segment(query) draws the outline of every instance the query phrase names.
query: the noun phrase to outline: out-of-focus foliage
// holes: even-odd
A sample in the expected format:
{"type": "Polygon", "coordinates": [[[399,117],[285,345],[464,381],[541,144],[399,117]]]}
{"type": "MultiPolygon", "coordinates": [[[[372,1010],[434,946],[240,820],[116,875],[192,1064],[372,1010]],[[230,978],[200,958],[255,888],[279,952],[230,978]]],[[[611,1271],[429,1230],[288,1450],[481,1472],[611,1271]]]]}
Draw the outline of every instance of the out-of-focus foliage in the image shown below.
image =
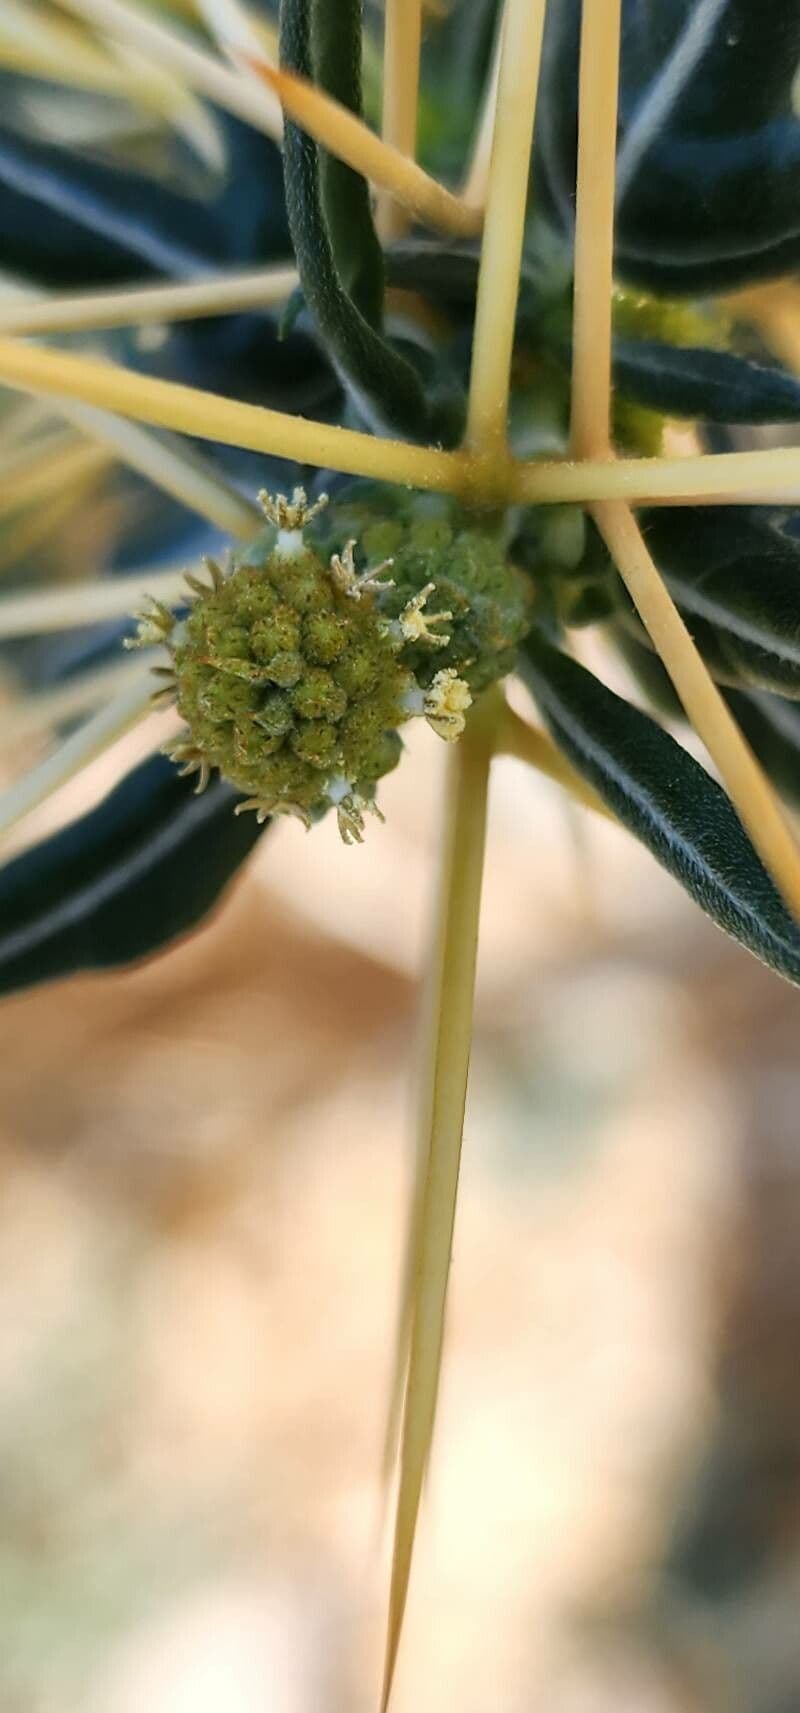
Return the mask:
{"type": "MultiPolygon", "coordinates": [[[[209,108],[214,147],[205,151],[139,115],[116,135],[105,106],[75,95],[50,108],[30,81],[5,75],[0,148],[0,204],[6,269],[37,290],[154,281],[296,258],[302,284],[283,320],[273,311],[177,323],[153,339],[131,332],[103,335],[103,349],[131,367],[307,416],[451,444],[459,435],[468,372],[478,264],[477,244],[411,233],[379,254],[365,185],[289,124],[281,152],[276,142],[209,108]],[[56,140],[58,112],[72,116],[65,139],[56,140]]],[[[753,7],[744,0],[625,0],[618,165],[615,431],[626,452],[658,452],[667,417],[693,425],[698,445],[736,426],[798,421],[800,385],[742,313],[712,302],[713,294],[789,275],[800,260],[800,126],[790,92],[800,53],[800,20],[781,0],[753,7]]],[[[594,624],[631,667],[657,713],[679,718],[674,698],[594,528],[572,513],[516,512],[502,526],[504,544],[531,582],[533,640],[524,670],[578,767],[614,786],[614,809],[711,914],[785,974],[797,973],[797,934],[709,776],[654,725],[568,664],[571,630],[594,624]],[[555,682],[580,700],[585,737],[574,743],[553,700],[555,682]],[[634,759],[645,732],[650,808],[643,812],[634,759]],[[603,723],[602,765],[587,747],[594,719],[603,723]]],[[[645,519],[649,543],[710,667],[779,790],[798,798],[800,647],[797,517],[783,508],[678,508],[645,519]]],[[[95,813],[69,831],[99,900],[74,907],[69,935],[61,931],[72,884],[44,850],[30,853],[7,870],[1,900],[5,945],[16,947],[1,978],[10,987],[95,962],[98,909],[109,961],[149,950],[197,918],[256,836],[204,818],[154,764],[119,789],[123,825],[140,864],[149,861],[159,912],[141,911],[142,933],[111,923],[118,882],[105,879],[105,821],[95,813]],[[179,847],[191,871],[195,836],[212,844],[219,860],[182,911],[174,914],[168,864],[179,847]],[[13,939],[13,924],[36,923],[32,941],[13,939]]],[[[514,449],[524,457],[567,448],[579,5],[563,0],[549,8],[517,329],[511,419],[514,449]]],[[[426,17],[419,140],[425,166],[456,181],[463,173],[492,54],[498,11],[492,0],[458,0],[426,17]]],[[[140,479],[117,473],[110,481],[118,511],[89,570],[114,575],[196,557],[221,539],[140,479]]],[[[360,6],[283,0],[279,31],[284,64],[311,75],[353,111],[361,110],[360,6]]],[[[15,648],[14,658],[29,684],[42,686],[114,659],[124,627],[113,624],[64,641],[15,648]]],[[[207,455],[246,493],[258,485],[342,488],[335,471],[319,475],[211,446],[207,455]]],[[[366,111],[375,118],[380,44],[377,14],[366,9],[366,111]]],[[[395,497],[371,486],[370,501],[395,516],[395,497]]],[[[27,558],[7,578],[31,574],[27,558]]]]}

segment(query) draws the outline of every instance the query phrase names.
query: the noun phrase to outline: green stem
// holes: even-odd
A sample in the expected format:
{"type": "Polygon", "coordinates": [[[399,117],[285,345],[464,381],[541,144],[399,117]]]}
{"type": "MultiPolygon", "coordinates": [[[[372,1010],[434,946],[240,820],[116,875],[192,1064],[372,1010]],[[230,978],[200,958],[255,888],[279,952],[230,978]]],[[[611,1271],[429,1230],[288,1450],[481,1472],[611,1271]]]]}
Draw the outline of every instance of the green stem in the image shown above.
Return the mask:
{"type": "Polygon", "coordinates": [[[502,701],[499,690],[482,697],[450,759],[439,899],[439,920],[433,948],[430,1058],[421,1107],[422,1128],[418,1160],[425,1186],[415,1200],[412,1240],[410,1327],[408,1375],[401,1444],[399,1483],[382,1708],[387,1706],[404,1614],[418,1511],[435,1418],[472,1032],[473,1006],[490,766],[502,701]]]}
{"type": "Polygon", "coordinates": [[[524,720],[506,705],[503,709],[496,736],[496,753],[511,756],[524,762],[562,786],[575,801],[611,819],[611,813],[598,795],[580,776],[548,735],[524,720]]]}

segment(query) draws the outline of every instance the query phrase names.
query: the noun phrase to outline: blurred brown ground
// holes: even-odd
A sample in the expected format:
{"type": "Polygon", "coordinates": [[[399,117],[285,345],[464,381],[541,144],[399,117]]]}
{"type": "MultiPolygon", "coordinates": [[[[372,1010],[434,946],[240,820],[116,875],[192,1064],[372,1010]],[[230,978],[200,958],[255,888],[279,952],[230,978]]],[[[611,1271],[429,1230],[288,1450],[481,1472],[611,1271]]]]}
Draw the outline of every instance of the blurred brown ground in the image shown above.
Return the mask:
{"type": "MultiPolygon", "coordinates": [[[[378,1469],[411,1156],[408,1120],[417,977],[426,933],[441,755],[426,733],[384,793],[388,820],[360,850],[345,850],[327,824],[309,838],[292,825],[273,833],[203,934],[142,969],[28,993],[0,1010],[0,1713],[357,1713],[375,1706],[387,1589],[378,1469]]],[[[800,1469],[797,996],[719,936],[624,834],[568,820],[554,790],[506,762],[495,776],[474,1053],[441,1410],[395,1701],[397,1712],[695,1713],[699,1709],[786,1713],[799,1705],[800,1469]]]]}

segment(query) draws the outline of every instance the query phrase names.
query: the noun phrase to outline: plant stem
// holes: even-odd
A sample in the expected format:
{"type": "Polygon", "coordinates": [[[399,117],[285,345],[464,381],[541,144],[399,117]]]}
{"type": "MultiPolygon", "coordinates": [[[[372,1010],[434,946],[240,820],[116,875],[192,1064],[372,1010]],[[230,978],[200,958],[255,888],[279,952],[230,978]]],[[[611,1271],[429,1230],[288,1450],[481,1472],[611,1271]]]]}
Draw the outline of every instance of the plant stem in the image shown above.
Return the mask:
{"type": "Polygon", "coordinates": [[[621,503],[607,502],[593,507],[593,514],[657,652],[671,678],[691,722],[717,766],[739,816],[753,844],[796,918],[800,920],[800,852],[768,781],[739,730],[706,667],[657,570],[630,509],[621,503]]]}
{"type": "Polygon", "coordinates": [[[480,232],[483,219],[481,211],[470,208],[427,173],[414,161],[382,140],[354,114],[303,78],[275,69],[260,59],[251,62],[262,79],[278,96],[290,118],[318,142],[375,186],[387,192],[424,225],[457,236],[470,236],[480,232]]]}
{"type": "Polygon", "coordinates": [[[527,199],[529,169],[546,0],[508,0],[503,22],[497,105],[478,286],[466,438],[472,452],[502,456],[505,450],[512,352],[527,199]]]}
{"type": "Polygon", "coordinates": [[[423,1137],[418,1158],[425,1171],[424,1193],[421,1197],[410,1335],[408,1379],[404,1409],[382,1708],[388,1704],[403,1619],[422,1484],[434,1426],[471,1042],[475,974],[485,838],[489,772],[501,702],[498,693],[489,693],[480,701],[450,757],[440,891],[441,916],[433,952],[433,1047],[430,1064],[430,1096],[421,1102],[428,1138],[423,1137]]]}
{"type": "Polygon", "coordinates": [[[496,753],[519,759],[562,786],[576,802],[611,820],[615,818],[592,787],[575,771],[554,742],[546,733],[531,725],[507,705],[503,709],[496,737],[496,753]]]}
{"type": "MultiPolygon", "coordinates": [[[[412,160],[416,154],[416,145],[422,18],[422,0],[386,0],[384,34],[382,135],[384,142],[412,160]]],[[[406,232],[409,222],[407,210],[387,192],[378,201],[377,222],[379,234],[384,241],[390,241],[406,232]]]]}
{"type": "Polygon", "coordinates": [[[621,0],[582,0],[579,81],[577,195],[575,239],[571,435],[573,453],[580,458],[603,457],[610,449],[611,350],[611,300],[614,220],[614,195],[621,11],[621,0]]]}
{"type": "Polygon", "coordinates": [[[225,274],[185,283],[65,295],[31,302],[27,295],[0,303],[0,335],[18,335],[99,330],[222,315],[248,309],[265,309],[284,302],[296,285],[298,277],[295,266],[279,264],[269,268],[225,274]]]}

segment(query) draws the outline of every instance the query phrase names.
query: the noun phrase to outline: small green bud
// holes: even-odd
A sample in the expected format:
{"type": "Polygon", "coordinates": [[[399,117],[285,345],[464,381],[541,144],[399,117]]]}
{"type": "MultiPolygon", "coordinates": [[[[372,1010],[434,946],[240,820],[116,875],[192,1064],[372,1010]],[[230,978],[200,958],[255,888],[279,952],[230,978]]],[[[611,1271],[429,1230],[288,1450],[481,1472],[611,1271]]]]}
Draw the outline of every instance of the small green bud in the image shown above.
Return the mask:
{"type": "Polygon", "coordinates": [[[303,620],[302,637],[303,651],[308,659],[321,665],[330,665],[339,660],[347,648],[348,640],[348,628],[346,619],[334,613],[319,612],[310,614],[303,620]]]}
{"type": "Polygon", "coordinates": [[[529,627],[531,591],[529,581],[506,560],[501,544],[490,534],[471,528],[455,534],[444,520],[423,519],[411,527],[402,545],[394,550],[392,569],[395,587],[382,601],[382,610],[399,620],[404,608],[430,583],[435,589],[430,605],[451,615],[438,629],[449,641],[434,652],[425,638],[403,650],[403,655],[420,685],[429,686],[438,671],[450,668],[464,677],[474,695],[512,669],[516,648],[529,627]]]}
{"type": "Polygon", "coordinates": [[[341,719],[348,706],[347,694],[327,670],[319,667],[308,667],[297,684],[292,696],[292,703],[296,712],[303,718],[334,721],[341,719]]]}

